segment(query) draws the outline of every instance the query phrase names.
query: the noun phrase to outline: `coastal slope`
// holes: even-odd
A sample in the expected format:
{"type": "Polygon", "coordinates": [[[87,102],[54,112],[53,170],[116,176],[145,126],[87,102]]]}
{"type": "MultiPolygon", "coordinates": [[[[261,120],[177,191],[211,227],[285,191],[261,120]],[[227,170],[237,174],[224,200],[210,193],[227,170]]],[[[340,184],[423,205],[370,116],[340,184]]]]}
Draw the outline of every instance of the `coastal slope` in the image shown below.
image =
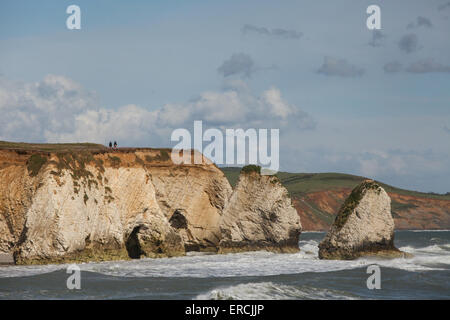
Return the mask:
{"type": "MultiPolygon", "coordinates": [[[[301,218],[303,231],[327,231],[333,222],[340,208],[353,189],[366,178],[353,175],[337,173],[296,173],[280,172],[276,175],[289,192],[294,206],[301,218]]],[[[378,182],[385,190],[391,199],[392,214],[394,219],[396,230],[450,230],[450,193],[444,194],[425,193],[401,189],[378,182]]],[[[237,182],[240,168],[221,168],[233,186],[237,182]]]]}

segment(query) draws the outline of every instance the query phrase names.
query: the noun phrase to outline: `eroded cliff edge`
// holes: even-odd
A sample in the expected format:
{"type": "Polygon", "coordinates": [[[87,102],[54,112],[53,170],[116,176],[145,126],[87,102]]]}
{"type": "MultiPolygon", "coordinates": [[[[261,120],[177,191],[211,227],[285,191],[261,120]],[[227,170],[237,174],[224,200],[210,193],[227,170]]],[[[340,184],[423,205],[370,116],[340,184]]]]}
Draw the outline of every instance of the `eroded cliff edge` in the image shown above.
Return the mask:
{"type": "Polygon", "coordinates": [[[263,176],[256,172],[243,173],[239,183],[234,192],[222,171],[207,159],[201,156],[202,164],[185,164],[177,165],[172,162],[169,149],[127,149],[113,150],[102,147],[90,149],[84,146],[74,150],[74,145],[61,149],[44,144],[45,149],[0,149],[0,254],[14,254],[15,264],[38,264],[131,259],[145,257],[166,257],[183,255],[188,251],[203,251],[224,253],[237,251],[266,250],[281,252],[298,251],[298,240],[301,230],[300,220],[292,204],[287,191],[275,177],[263,176]]]}
{"type": "Polygon", "coordinates": [[[0,253],[13,253],[16,263],[23,264],[80,261],[94,261],[135,258],[142,256],[153,257],[182,255],[187,250],[208,250],[215,251],[220,240],[219,220],[232,190],[222,172],[205,158],[200,165],[175,165],[170,161],[170,150],[135,149],[116,151],[106,150],[67,152],[41,152],[17,150],[0,150],[0,253]]]}

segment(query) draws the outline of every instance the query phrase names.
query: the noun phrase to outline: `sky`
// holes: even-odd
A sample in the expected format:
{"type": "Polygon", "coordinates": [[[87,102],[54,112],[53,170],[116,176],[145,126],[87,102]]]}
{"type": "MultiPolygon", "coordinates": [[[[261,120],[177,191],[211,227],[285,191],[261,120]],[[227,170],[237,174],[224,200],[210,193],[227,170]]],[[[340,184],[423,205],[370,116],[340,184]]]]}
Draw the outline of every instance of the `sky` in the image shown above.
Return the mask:
{"type": "Polygon", "coordinates": [[[119,1],[115,0],[45,1],[3,0],[0,4],[0,140],[35,142],[94,142],[106,144],[111,140],[117,140],[121,146],[172,147],[171,132],[178,127],[192,130],[194,120],[202,120],[205,126],[217,128],[280,128],[280,170],[294,172],[340,172],[365,176],[399,187],[421,191],[445,193],[450,191],[450,6],[449,0],[409,1],[351,1],[248,1],[119,1]],[[68,30],[66,8],[74,3],[81,8],[81,30],[68,30]],[[381,7],[381,30],[368,30],[366,8],[373,4],[381,7]]]}

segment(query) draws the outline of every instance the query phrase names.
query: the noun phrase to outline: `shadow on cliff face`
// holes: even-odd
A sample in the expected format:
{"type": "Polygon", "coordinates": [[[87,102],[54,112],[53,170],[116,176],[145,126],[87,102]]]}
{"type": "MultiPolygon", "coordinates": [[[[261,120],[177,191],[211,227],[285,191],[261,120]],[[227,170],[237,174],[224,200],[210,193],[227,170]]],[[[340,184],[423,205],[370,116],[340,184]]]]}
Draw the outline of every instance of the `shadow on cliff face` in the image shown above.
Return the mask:
{"type": "Polygon", "coordinates": [[[131,259],[139,259],[141,255],[143,252],[138,238],[138,234],[140,230],[140,226],[136,226],[133,230],[128,238],[125,243],[128,254],[131,259]]]}

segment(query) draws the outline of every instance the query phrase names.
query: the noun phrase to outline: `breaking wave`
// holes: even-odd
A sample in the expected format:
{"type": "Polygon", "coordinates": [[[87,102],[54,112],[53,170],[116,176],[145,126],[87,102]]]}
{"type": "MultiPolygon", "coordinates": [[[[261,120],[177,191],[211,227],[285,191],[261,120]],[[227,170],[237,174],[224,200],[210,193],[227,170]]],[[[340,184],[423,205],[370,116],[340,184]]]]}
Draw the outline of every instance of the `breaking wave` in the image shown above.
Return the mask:
{"type": "MultiPolygon", "coordinates": [[[[447,238],[432,236],[427,241],[414,245],[409,244],[398,249],[413,254],[413,258],[407,259],[401,258],[389,260],[378,260],[374,258],[364,258],[351,261],[318,260],[318,248],[319,240],[303,240],[299,242],[301,252],[293,254],[279,254],[261,251],[230,254],[210,255],[192,255],[181,257],[154,259],[146,259],[127,261],[100,262],[79,264],[82,271],[88,271],[110,276],[129,277],[188,277],[193,278],[255,276],[266,276],[296,274],[311,272],[329,272],[356,269],[372,264],[409,271],[448,270],[450,263],[450,244],[447,238]]],[[[68,265],[46,265],[42,266],[16,266],[0,267],[0,277],[14,277],[31,276],[66,269],[68,265]]]]}
{"type": "Polygon", "coordinates": [[[271,282],[262,282],[260,283],[248,283],[225,287],[220,287],[199,295],[194,298],[197,300],[267,300],[310,299],[332,299],[336,300],[347,299],[355,299],[355,297],[340,291],[335,290],[323,289],[305,286],[297,287],[278,284],[271,282]]]}

